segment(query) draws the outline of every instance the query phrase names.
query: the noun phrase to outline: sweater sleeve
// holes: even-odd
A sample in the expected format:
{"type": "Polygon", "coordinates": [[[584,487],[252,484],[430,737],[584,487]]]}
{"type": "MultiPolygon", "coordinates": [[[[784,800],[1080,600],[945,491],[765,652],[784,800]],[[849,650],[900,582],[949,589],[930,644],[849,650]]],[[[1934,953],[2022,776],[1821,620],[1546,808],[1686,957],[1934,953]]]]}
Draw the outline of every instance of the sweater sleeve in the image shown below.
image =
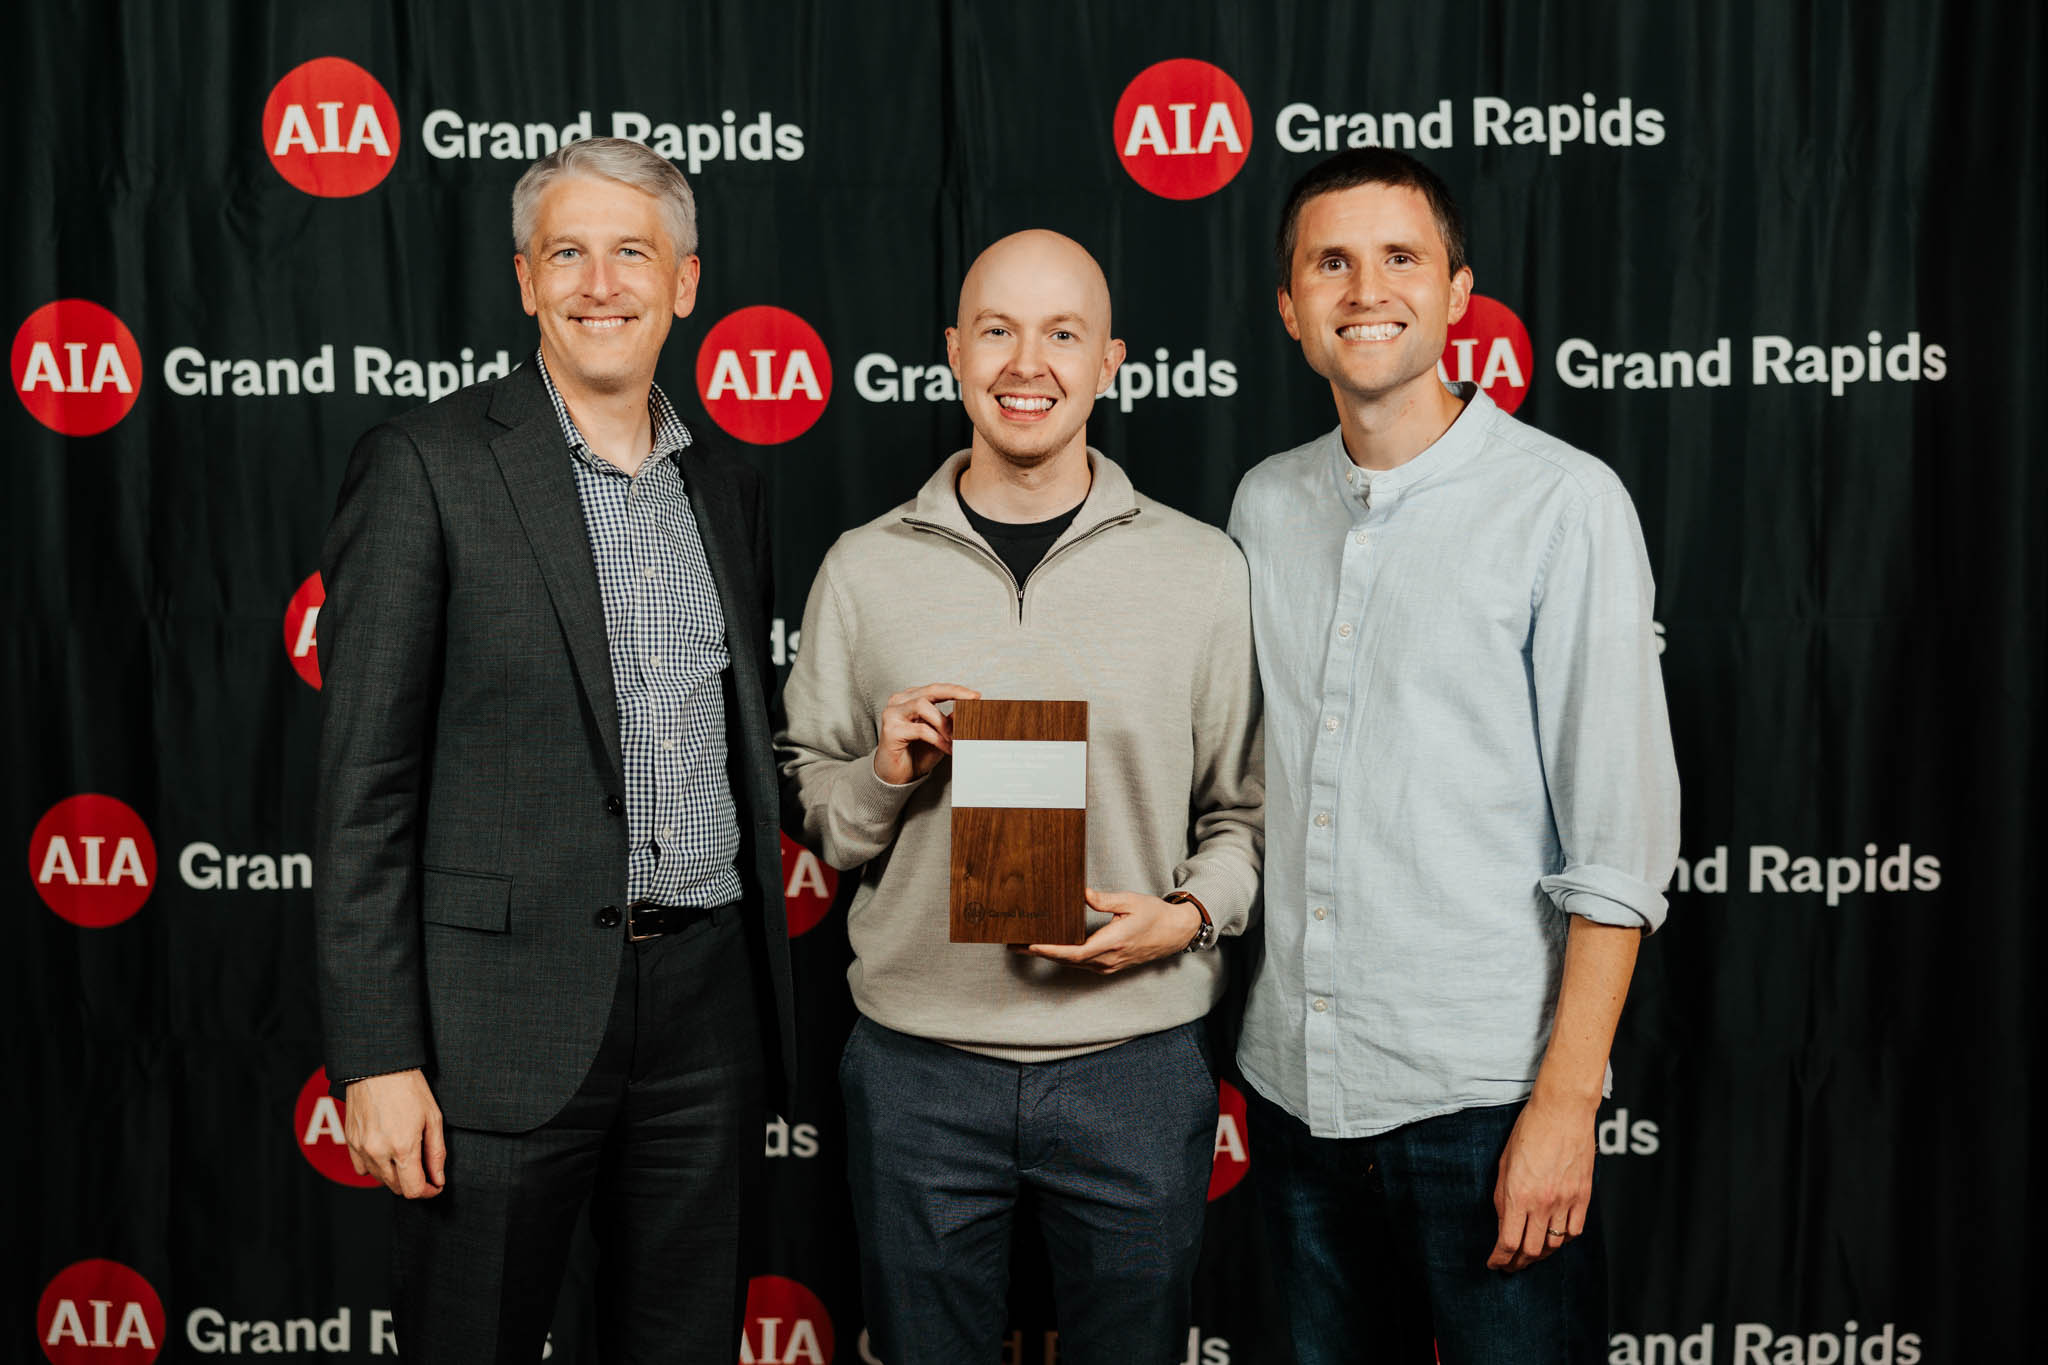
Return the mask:
{"type": "Polygon", "coordinates": [[[804,612],[801,643],[784,691],[784,721],[776,740],[786,816],[794,835],[841,871],[858,867],[883,853],[892,841],[902,808],[924,779],[900,785],[887,783],[876,774],[873,761],[881,699],[870,696],[858,676],[855,641],[833,579],[834,552],[828,554],[814,581],[804,612]]]}
{"type": "Polygon", "coordinates": [[[1265,791],[1261,695],[1253,646],[1248,568],[1235,543],[1228,543],[1206,638],[1194,641],[1191,737],[1195,760],[1190,794],[1191,852],[1175,869],[1175,885],[1199,897],[1222,934],[1241,934],[1251,923],[1258,896],[1263,844],[1265,791]]]}

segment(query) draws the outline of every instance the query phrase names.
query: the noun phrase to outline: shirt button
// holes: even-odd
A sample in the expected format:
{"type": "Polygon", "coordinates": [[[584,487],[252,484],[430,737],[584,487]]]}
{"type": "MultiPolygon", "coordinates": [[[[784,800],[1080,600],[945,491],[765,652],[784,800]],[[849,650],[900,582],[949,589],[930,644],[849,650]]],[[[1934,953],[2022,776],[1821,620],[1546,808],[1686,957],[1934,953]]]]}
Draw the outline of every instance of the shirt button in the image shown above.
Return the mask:
{"type": "Polygon", "coordinates": [[[1330,823],[1330,816],[1328,812],[1323,811],[1315,815],[1313,823],[1319,828],[1327,827],[1330,823]]]}
{"type": "Polygon", "coordinates": [[[1349,623],[1342,623],[1338,628],[1337,634],[1342,638],[1349,638],[1353,633],[1353,626],[1349,623]]]}
{"type": "Polygon", "coordinates": [[[605,810],[610,814],[616,816],[622,814],[624,810],[624,803],[616,794],[606,797],[605,804],[605,810]]]}
{"type": "Polygon", "coordinates": [[[1361,546],[1368,544],[1369,537],[1367,531],[1361,530],[1355,534],[1355,543],[1361,546]]]}
{"type": "Polygon", "coordinates": [[[605,905],[597,912],[596,921],[599,927],[608,929],[617,927],[621,921],[621,915],[619,909],[613,905],[605,905]]]}
{"type": "Polygon", "coordinates": [[[660,656],[654,656],[649,658],[647,665],[650,671],[654,671],[659,669],[662,663],[660,656]]]}
{"type": "Polygon", "coordinates": [[[1328,1003],[1326,999],[1319,997],[1312,1001],[1312,1009],[1318,1013],[1323,1013],[1327,1011],[1328,1007],[1328,1003]]]}
{"type": "Polygon", "coordinates": [[[1326,717],[1325,724],[1325,730],[1331,732],[1335,732],[1339,727],[1340,722],[1336,716],[1326,717]]]}
{"type": "Polygon", "coordinates": [[[1321,921],[1325,920],[1328,916],[1328,908],[1324,906],[1318,906],[1313,909],[1313,916],[1316,920],[1321,921]]]}
{"type": "Polygon", "coordinates": [[[662,748],[665,750],[674,750],[677,742],[672,739],[662,740],[662,748]]]}
{"type": "Polygon", "coordinates": [[[673,836],[673,827],[665,826],[659,830],[660,837],[667,840],[673,836]]]}
{"type": "MultiPolygon", "coordinates": [[[[643,570],[643,578],[652,579],[657,576],[657,568],[650,566],[643,570]]],[[[1361,544],[1363,540],[1361,536],[1361,544]]]]}

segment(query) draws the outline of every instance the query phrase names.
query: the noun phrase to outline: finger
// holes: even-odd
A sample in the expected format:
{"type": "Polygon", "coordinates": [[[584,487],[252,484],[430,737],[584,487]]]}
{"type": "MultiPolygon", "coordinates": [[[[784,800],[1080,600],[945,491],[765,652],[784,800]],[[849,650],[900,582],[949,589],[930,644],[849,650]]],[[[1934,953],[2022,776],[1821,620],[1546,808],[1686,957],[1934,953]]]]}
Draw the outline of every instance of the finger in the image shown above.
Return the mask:
{"type": "Polygon", "coordinates": [[[951,752],[950,719],[928,700],[923,700],[914,704],[913,715],[916,720],[921,720],[937,737],[934,742],[943,750],[951,752]]]}
{"type": "Polygon", "coordinates": [[[368,1168],[364,1159],[352,1145],[346,1149],[355,1174],[359,1176],[368,1173],[368,1168]]]}
{"type": "Polygon", "coordinates": [[[1102,891],[1092,888],[1084,888],[1084,898],[1089,907],[1101,912],[1116,915],[1129,914],[1129,902],[1135,899],[1133,893],[1117,891],[1102,891]]]}
{"type": "Polygon", "coordinates": [[[1516,1269],[1521,1269],[1540,1260],[1548,1253],[1549,1244],[1547,1228],[1557,1225],[1546,1221],[1541,1213],[1531,1213],[1526,1222],[1516,1269]]]}
{"type": "Polygon", "coordinates": [[[943,752],[950,752],[950,744],[941,732],[922,720],[914,718],[906,718],[889,737],[893,742],[906,749],[913,743],[921,743],[938,749],[943,752]]]}
{"type": "Polygon", "coordinates": [[[418,1198],[426,1187],[420,1172],[416,1154],[411,1152],[397,1154],[392,1160],[393,1181],[392,1188],[403,1197],[410,1199],[418,1198]]]}
{"type": "Polygon", "coordinates": [[[1589,1210],[1588,1204],[1584,1202],[1577,1202],[1570,1207],[1566,1220],[1556,1225],[1567,1228],[1568,1238],[1575,1239],[1583,1234],[1589,1210]]]}
{"type": "Polygon", "coordinates": [[[911,689],[909,693],[900,695],[919,697],[935,701],[942,700],[978,700],[982,696],[977,690],[953,683],[937,683],[911,689]]]}
{"type": "Polygon", "coordinates": [[[1513,1264],[1523,1233],[1527,1215],[1510,1207],[1501,1213],[1495,1246],[1487,1258],[1488,1269],[1509,1270],[1516,1268],[1513,1264]]]}
{"type": "Polygon", "coordinates": [[[424,1134],[425,1172],[427,1180],[437,1189],[445,1185],[446,1145],[442,1117],[436,1112],[429,1115],[424,1134]]]}
{"type": "Polygon", "coordinates": [[[1037,944],[1025,945],[1021,951],[1043,958],[1078,965],[1092,960],[1102,950],[1092,945],[1092,941],[1081,945],[1037,944]]]}

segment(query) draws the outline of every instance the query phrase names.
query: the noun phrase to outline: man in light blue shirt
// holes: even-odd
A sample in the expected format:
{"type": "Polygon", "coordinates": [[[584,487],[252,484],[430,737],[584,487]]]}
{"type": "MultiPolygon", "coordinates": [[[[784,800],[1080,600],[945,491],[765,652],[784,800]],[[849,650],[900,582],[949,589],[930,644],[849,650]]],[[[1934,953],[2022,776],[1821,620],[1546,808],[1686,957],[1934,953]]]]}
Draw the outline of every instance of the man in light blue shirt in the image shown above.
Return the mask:
{"type": "Polygon", "coordinates": [[[1414,159],[1379,148],[1329,157],[1297,183],[1283,211],[1278,247],[1280,317],[1336,400],[1338,428],[1255,467],[1240,484],[1229,526],[1251,565],[1255,637],[1267,707],[1266,949],[1248,1003],[1238,1062],[1253,1088],[1261,1194],[1301,1364],[1368,1359],[1467,1361],[1598,1361],[1605,1357],[1605,1273],[1592,1198],[1596,1121],[1612,1039],[1642,936],[1660,926],[1677,844],[1678,791],[1651,618],[1653,584],[1629,495],[1603,463],[1513,419],[1471,385],[1445,386],[1436,364],[1473,288],[1458,211],[1442,181],[1414,159]]]}

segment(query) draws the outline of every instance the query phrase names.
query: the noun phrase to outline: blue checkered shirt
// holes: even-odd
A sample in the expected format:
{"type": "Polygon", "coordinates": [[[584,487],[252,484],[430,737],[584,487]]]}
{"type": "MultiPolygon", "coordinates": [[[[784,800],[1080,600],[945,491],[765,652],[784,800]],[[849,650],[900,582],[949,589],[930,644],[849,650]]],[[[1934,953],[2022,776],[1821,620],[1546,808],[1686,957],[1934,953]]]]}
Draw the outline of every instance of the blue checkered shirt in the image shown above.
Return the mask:
{"type": "Polygon", "coordinates": [[[739,899],[742,885],[734,865],[740,839],[728,774],[722,674],[729,662],[725,620],[676,456],[691,443],[691,435],[657,385],[650,393],[653,451],[632,477],[592,453],[536,352],[535,362],[568,444],[600,587],[619,718],[629,836],[628,896],[670,906],[715,906],[739,899]]]}

